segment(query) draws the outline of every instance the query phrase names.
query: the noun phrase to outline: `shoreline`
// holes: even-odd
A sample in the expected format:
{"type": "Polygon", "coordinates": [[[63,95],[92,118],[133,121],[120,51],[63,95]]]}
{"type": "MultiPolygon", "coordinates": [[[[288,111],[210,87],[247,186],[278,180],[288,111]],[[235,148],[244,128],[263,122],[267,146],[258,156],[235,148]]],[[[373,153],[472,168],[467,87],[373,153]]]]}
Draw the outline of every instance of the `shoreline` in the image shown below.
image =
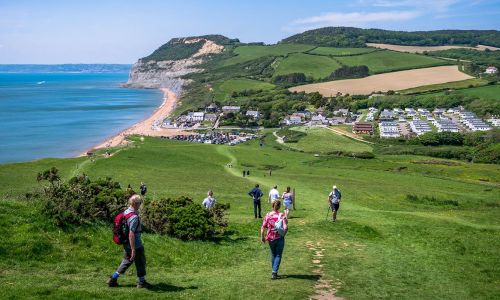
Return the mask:
{"type": "Polygon", "coordinates": [[[92,147],[79,156],[86,156],[88,152],[92,152],[95,150],[104,149],[113,147],[124,146],[128,144],[127,137],[130,135],[153,136],[171,136],[186,133],[180,129],[170,129],[160,128],[161,124],[166,117],[170,115],[175,108],[178,99],[175,93],[167,88],[158,88],[164,93],[163,101],[159,107],[147,118],[116,134],[108,138],[102,143],[92,147]]]}

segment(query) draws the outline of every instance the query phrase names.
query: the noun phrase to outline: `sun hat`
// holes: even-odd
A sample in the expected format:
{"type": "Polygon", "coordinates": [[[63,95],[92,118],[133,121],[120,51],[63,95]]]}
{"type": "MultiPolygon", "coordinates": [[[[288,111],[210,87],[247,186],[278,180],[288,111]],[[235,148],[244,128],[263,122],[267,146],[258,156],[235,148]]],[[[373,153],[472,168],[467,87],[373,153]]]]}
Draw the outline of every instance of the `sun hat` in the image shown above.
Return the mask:
{"type": "Polygon", "coordinates": [[[337,189],[337,186],[335,185],[333,185],[333,189],[337,189]]]}

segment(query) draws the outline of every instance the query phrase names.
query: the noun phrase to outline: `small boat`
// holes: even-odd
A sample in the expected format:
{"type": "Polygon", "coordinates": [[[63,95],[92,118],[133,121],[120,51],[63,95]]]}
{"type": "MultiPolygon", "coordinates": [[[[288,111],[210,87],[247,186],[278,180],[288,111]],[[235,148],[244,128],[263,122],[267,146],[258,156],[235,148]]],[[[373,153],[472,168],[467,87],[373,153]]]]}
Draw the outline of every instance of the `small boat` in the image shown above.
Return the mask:
{"type": "Polygon", "coordinates": [[[37,85],[40,85],[45,83],[47,81],[41,81],[37,82],[37,85]]]}

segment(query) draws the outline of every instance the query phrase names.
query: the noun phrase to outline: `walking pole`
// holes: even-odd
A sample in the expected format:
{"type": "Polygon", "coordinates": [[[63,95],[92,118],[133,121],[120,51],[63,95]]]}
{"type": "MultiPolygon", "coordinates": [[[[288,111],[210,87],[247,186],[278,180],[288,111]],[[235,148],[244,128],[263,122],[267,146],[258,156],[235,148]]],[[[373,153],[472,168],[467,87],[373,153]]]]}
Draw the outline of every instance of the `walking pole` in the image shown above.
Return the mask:
{"type": "Polygon", "coordinates": [[[328,218],[331,208],[329,205],[327,208],[327,212],[326,219],[324,220],[328,220],[328,218]]]}
{"type": "Polygon", "coordinates": [[[292,201],[293,206],[293,210],[296,210],[295,206],[296,198],[295,188],[293,188],[293,199],[292,197],[293,203],[292,201]]]}

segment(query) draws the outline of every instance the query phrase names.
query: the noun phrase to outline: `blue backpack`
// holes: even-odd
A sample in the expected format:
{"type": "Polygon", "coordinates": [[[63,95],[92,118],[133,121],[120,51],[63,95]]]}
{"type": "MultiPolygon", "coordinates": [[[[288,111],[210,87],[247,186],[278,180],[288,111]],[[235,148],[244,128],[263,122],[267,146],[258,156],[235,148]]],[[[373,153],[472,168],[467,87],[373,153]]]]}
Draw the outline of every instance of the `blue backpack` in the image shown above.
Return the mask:
{"type": "Polygon", "coordinates": [[[287,231],[287,229],[285,229],[285,221],[281,213],[280,213],[277,221],[275,222],[274,227],[274,231],[278,233],[281,237],[284,237],[286,235],[287,231]]]}

